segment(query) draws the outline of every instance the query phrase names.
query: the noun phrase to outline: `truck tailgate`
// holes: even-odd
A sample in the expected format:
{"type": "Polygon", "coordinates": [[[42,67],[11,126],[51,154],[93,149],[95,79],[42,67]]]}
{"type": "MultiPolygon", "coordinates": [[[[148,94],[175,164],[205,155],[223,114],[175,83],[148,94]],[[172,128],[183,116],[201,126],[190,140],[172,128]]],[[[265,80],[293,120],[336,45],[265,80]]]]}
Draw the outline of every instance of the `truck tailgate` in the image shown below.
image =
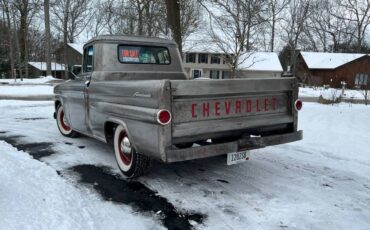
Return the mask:
{"type": "Polygon", "coordinates": [[[278,125],[293,124],[295,119],[295,112],[293,109],[293,103],[297,96],[295,78],[270,78],[266,79],[247,79],[215,80],[171,81],[172,97],[172,112],[173,116],[172,125],[172,137],[174,141],[182,139],[192,140],[216,137],[223,133],[247,130],[252,130],[253,128],[270,127],[278,125]]]}

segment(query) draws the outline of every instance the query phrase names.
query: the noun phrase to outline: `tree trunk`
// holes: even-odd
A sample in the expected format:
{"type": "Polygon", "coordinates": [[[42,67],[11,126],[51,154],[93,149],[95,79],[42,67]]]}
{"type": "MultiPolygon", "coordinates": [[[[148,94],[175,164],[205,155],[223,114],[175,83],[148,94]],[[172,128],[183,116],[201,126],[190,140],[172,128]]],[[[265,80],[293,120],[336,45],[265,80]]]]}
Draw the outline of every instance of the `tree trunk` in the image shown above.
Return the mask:
{"type": "Polygon", "coordinates": [[[50,25],[49,6],[49,0],[44,0],[44,4],[45,22],[45,28],[46,46],[46,58],[47,70],[47,74],[48,76],[52,75],[51,68],[51,49],[50,45],[51,41],[50,30],[50,25]]]}
{"type": "Polygon", "coordinates": [[[129,11],[129,35],[134,35],[134,18],[133,13],[131,8],[129,11]]]}
{"type": "Polygon", "coordinates": [[[137,7],[138,21],[138,35],[143,35],[143,9],[141,5],[141,2],[138,0],[136,2],[137,6],[135,7],[137,7]]]}
{"type": "Polygon", "coordinates": [[[66,6],[63,18],[63,52],[64,70],[65,68],[64,75],[64,79],[67,80],[69,76],[68,75],[68,65],[67,52],[68,34],[68,28],[69,10],[69,5],[70,1],[68,0],[67,0],[65,6],[66,6]]]}
{"type": "Polygon", "coordinates": [[[153,36],[153,29],[152,22],[152,18],[150,10],[151,2],[147,2],[145,6],[144,5],[145,12],[145,16],[147,21],[146,25],[147,23],[147,34],[149,37],[153,36]]]}
{"type": "Polygon", "coordinates": [[[182,37],[181,30],[180,11],[180,5],[179,0],[166,0],[167,16],[167,21],[172,32],[172,36],[178,46],[180,54],[182,54],[182,37]]]}
{"type": "MultiPolygon", "coordinates": [[[[275,15],[273,15],[271,33],[270,49],[271,52],[274,52],[274,48],[275,34],[275,25],[276,27],[275,23],[276,23],[275,15]]],[[[275,14],[274,10],[273,13],[274,14],[275,14]]]]}
{"type": "Polygon", "coordinates": [[[12,78],[16,78],[14,77],[16,76],[14,72],[15,68],[14,48],[13,41],[13,31],[11,23],[9,8],[9,6],[6,0],[3,0],[4,9],[6,16],[7,23],[8,29],[9,48],[10,54],[11,73],[12,78]]]}
{"type": "Polygon", "coordinates": [[[357,31],[357,52],[359,53],[361,52],[362,44],[361,28],[362,27],[358,26],[357,31]]]}
{"type": "MultiPolygon", "coordinates": [[[[18,69],[19,75],[21,79],[23,78],[22,67],[21,50],[20,46],[20,42],[18,34],[18,28],[16,22],[15,17],[13,17],[14,33],[15,42],[16,52],[16,57],[18,69]]],[[[15,12],[13,12],[13,15],[15,15],[15,12]]],[[[16,76],[16,73],[15,74],[16,76]]]]}
{"type": "MultiPolygon", "coordinates": [[[[21,0],[18,7],[20,15],[20,46],[21,58],[22,64],[25,70],[25,76],[27,77],[29,76],[28,65],[28,58],[29,53],[28,46],[29,46],[28,41],[28,29],[29,5],[29,1],[27,0],[21,0]]],[[[23,80],[22,76],[20,80],[23,80]]]]}

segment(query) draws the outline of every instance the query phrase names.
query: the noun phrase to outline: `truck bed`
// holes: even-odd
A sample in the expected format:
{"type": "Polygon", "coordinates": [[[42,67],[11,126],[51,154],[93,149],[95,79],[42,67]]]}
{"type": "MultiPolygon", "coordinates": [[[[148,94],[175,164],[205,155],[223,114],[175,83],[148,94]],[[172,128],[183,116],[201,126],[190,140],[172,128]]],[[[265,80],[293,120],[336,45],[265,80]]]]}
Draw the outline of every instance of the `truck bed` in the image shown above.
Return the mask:
{"type": "Polygon", "coordinates": [[[211,138],[220,138],[233,136],[237,137],[243,135],[257,135],[273,133],[278,133],[293,131],[296,125],[297,116],[293,106],[294,102],[297,99],[296,82],[295,78],[270,78],[268,79],[235,79],[231,80],[187,81],[175,80],[171,81],[171,96],[173,120],[172,121],[172,141],[174,144],[179,143],[199,141],[211,138]]]}

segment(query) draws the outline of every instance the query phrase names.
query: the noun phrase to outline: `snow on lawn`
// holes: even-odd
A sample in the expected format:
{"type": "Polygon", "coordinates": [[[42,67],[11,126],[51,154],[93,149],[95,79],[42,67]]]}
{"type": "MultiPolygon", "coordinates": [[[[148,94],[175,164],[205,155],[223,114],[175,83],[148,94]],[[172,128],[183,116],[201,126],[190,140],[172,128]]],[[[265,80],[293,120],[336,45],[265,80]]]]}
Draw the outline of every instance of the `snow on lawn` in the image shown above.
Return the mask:
{"type": "MultiPolygon", "coordinates": [[[[154,163],[150,173],[138,180],[167,199],[178,209],[203,213],[207,216],[203,224],[195,225],[195,229],[357,229],[370,229],[370,127],[369,122],[370,108],[363,105],[340,104],[335,106],[310,103],[305,103],[299,118],[299,128],[304,130],[304,140],[298,142],[252,151],[251,160],[245,163],[226,167],[226,158],[219,157],[169,164],[154,163]]],[[[0,226],[5,229],[25,226],[38,229],[48,225],[50,229],[58,224],[62,227],[76,229],[119,228],[128,224],[128,229],[134,224],[141,224],[139,228],[146,229],[157,223],[149,214],[135,213],[126,205],[115,205],[99,197],[93,187],[87,187],[72,178],[68,179],[59,178],[55,170],[63,172],[74,165],[89,164],[109,167],[114,173],[118,171],[112,151],[108,146],[90,138],[84,137],[69,139],[60,135],[52,117],[53,109],[53,102],[32,102],[0,101],[0,131],[7,131],[4,135],[22,135],[25,142],[52,142],[56,154],[43,158],[44,163],[40,163],[2,143],[0,154],[0,180],[2,184],[0,191],[0,207],[7,207],[0,211],[0,226]],[[40,212],[40,220],[31,215],[40,212]]]]}
{"type": "Polygon", "coordinates": [[[53,95],[53,90],[54,86],[44,85],[0,85],[0,97],[1,95],[12,96],[21,96],[46,95],[53,95]]]}
{"type": "Polygon", "coordinates": [[[20,78],[15,79],[17,80],[16,81],[13,79],[0,79],[0,83],[17,84],[43,84],[47,83],[51,81],[60,81],[60,79],[55,78],[51,76],[45,76],[47,77],[31,78],[23,78],[23,80],[22,82],[20,78]]]}
{"type": "Polygon", "coordinates": [[[33,159],[28,154],[18,151],[7,143],[0,141],[0,179],[1,183],[0,192],[0,223],[1,229],[72,229],[122,229],[122,225],[127,229],[147,229],[160,228],[159,224],[146,217],[133,215],[131,208],[116,205],[107,202],[103,202],[93,193],[76,188],[73,184],[59,176],[55,170],[46,164],[33,159]]]}
{"type": "MultiPolygon", "coordinates": [[[[304,87],[300,87],[299,90],[299,97],[318,97],[322,96],[326,99],[331,99],[339,97],[342,93],[342,89],[334,89],[332,88],[326,89],[322,87],[311,88],[307,87],[303,88],[304,87]]],[[[345,94],[341,96],[344,98],[351,99],[351,98],[358,99],[364,99],[364,96],[361,90],[357,90],[345,89],[344,93],[345,94]]]]}
{"type": "Polygon", "coordinates": [[[44,84],[50,81],[56,81],[54,80],[60,81],[60,79],[53,78],[52,76],[47,76],[47,77],[31,79],[24,79],[22,83],[18,78],[16,82],[14,82],[14,79],[0,79],[0,92],[0,96],[15,96],[13,97],[22,96],[35,96],[42,95],[40,96],[49,95],[53,95],[53,90],[54,86],[50,84],[44,84]],[[2,83],[10,83],[8,84],[1,84],[2,83]]]}

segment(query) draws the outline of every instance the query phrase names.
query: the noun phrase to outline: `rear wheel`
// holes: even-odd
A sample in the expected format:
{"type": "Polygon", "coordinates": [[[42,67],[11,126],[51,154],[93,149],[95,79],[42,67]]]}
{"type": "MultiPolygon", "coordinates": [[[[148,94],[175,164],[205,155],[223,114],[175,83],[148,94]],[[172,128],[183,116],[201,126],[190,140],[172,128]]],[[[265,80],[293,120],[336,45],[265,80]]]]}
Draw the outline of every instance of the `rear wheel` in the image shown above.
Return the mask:
{"type": "Polygon", "coordinates": [[[137,152],[132,145],[130,140],[124,127],[120,125],[116,129],[114,135],[114,148],[116,160],[119,168],[124,175],[128,178],[132,178],[137,177],[144,174],[148,169],[150,165],[150,158],[137,152]]]}
{"type": "Polygon", "coordinates": [[[57,116],[56,115],[57,125],[59,130],[62,135],[68,137],[76,137],[78,136],[78,132],[74,131],[70,126],[65,117],[65,114],[62,105],[59,105],[56,112],[57,116]]]}

